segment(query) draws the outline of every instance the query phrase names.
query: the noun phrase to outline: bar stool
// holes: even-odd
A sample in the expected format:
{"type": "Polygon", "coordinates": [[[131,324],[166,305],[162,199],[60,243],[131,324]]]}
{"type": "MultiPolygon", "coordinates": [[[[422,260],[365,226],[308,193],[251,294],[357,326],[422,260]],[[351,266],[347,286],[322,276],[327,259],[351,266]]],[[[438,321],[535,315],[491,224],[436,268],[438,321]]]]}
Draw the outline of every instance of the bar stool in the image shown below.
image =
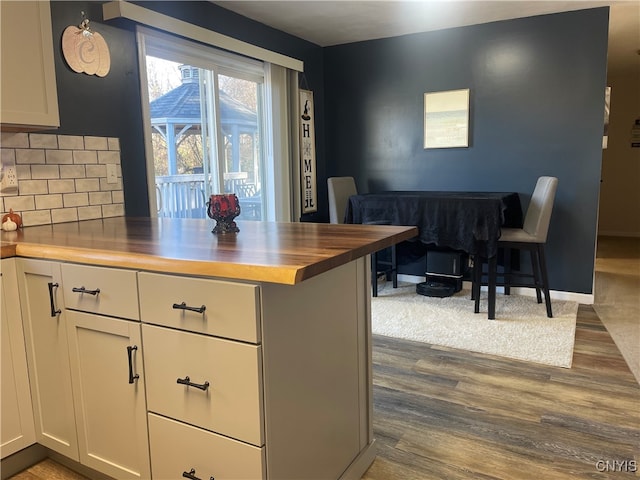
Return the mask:
{"type": "MultiPolygon", "coordinates": [[[[487,285],[490,291],[495,296],[495,286],[504,286],[507,296],[510,292],[510,287],[531,287],[536,289],[537,302],[542,303],[541,291],[544,293],[547,316],[552,319],[552,312],[544,248],[547,238],[551,215],[553,208],[558,181],[556,177],[543,176],[538,179],[529,204],[522,229],[508,228],[502,229],[498,247],[504,251],[505,264],[503,273],[497,273],[497,262],[495,256],[488,261],[487,281],[483,284],[483,263],[488,260],[478,256],[474,260],[472,296],[475,302],[474,312],[479,314],[480,289],[482,285],[487,285]],[[510,249],[527,250],[531,259],[532,273],[512,272],[510,265],[510,249]],[[497,278],[503,278],[503,282],[498,282],[497,278]],[[529,279],[529,281],[518,281],[518,279],[529,279]]],[[[488,311],[488,319],[495,319],[495,311],[488,311]]]]}
{"type": "MultiPolygon", "coordinates": [[[[328,191],[330,223],[339,224],[344,223],[344,218],[349,197],[357,194],[357,188],[353,177],[329,177],[327,180],[328,191]]],[[[393,288],[397,288],[397,269],[396,246],[394,245],[390,247],[390,260],[383,260],[378,257],[379,252],[376,252],[371,255],[372,294],[373,298],[378,296],[378,275],[384,273],[391,277],[393,288]]],[[[390,222],[382,220],[381,221],[367,222],[366,225],[390,225],[390,222]]]]}

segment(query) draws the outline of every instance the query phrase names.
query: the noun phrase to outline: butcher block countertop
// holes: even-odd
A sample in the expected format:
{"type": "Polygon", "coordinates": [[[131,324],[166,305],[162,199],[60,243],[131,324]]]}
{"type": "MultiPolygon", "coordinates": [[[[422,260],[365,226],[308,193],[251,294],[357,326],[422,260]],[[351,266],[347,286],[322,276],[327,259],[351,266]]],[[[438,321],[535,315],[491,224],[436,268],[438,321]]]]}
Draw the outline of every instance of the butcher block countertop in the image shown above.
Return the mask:
{"type": "Polygon", "coordinates": [[[315,223],[237,222],[241,232],[236,234],[216,235],[212,233],[213,220],[120,217],[41,226],[26,227],[15,232],[2,232],[1,258],[18,256],[160,272],[217,277],[242,280],[268,282],[293,285],[363,256],[416,236],[418,232],[416,227],[323,224],[315,223]]]}

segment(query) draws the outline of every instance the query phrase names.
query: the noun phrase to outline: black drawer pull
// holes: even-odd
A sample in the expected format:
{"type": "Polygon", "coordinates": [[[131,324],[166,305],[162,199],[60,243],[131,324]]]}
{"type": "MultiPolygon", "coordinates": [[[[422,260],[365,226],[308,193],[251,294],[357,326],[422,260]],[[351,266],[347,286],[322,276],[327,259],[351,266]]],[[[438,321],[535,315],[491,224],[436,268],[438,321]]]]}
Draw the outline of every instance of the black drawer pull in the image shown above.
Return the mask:
{"type": "Polygon", "coordinates": [[[51,317],[55,317],[61,313],[61,309],[56,309],[55,305],[53,292],[53,288],[58,288],[60,284],[56,283],[49,282],[48,285],[50,300],[51,313],[51,317]]]}
{"type": "Polygon", "coordinates": [[[205,391],[209,388],[210,384],[207,380],[204,384],[200,384],[192,383],[189,376],[185,376],[184,380],[180,378],[177,379],[177,383],[197,388],[202,390],[205,391]]]}
{"type": "Polygon", "coordinates": [[[74,287],[72,288],[72,292],[79,293],[85,293],[90,295],[94,295],[94,296],[100,293],[100,289],[98,288],[94,290],[88,290],[83,286],[81,287],[74,287]]]}
{"type": "MultiPolygon", "coordinates": [[[[195,469],[193,468],[191,468],[189,472],[183,472],[182,477],[187,478],[193,480],[200,480],[200,478],[195,476],[195,469]]],[[[215,480],[213,476],[211,476],[209,480],[215,480]]]]}
{"type": "Polygon", "coordinates": [[[204,313],[206,309],[206,308],[205,304],[199,307],[193,307],[189,306],[184,302],[183,302],[179,304],[175,303],[173,305],[173,309],[178,309],[191,311],[199,313],[204,313]]]}
{"type": "Polygon", "coordinates": [[[132,354],[133,351],[137,351],[138,348],[137,345],[133,345],[135,346],[127,346],[128,361],[129,367],[129,379],[128,383],[133,384],[135,380],[139,378],[139,375],[137,374],[134,375],[133,369],[132,354]]]}
{"type": "Polygon", "coordinates": [[[191,468],[189,472],[186,472],[186,471],[182,473],[182,477],[187,478],[193,480],[200,480],[198,476],[197,478],[195,475],[195,469],[193,468],[191,468]]]}

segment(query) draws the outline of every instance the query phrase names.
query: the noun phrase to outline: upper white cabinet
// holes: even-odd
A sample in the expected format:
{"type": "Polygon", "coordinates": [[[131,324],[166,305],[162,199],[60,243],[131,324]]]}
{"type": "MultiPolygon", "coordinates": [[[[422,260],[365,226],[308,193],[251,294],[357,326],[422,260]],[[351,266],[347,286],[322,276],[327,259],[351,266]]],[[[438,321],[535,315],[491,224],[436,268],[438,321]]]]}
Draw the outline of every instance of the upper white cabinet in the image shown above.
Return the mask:
{"type": "Polygon", "coordinates": [[[9,1],[1,0],[0,5],[0,55],[1,69],[0,121],[2,131],[21,131],[55,128],[60,126],[53,49],[53,42],[50,5],[49,1],[9,1]]]}

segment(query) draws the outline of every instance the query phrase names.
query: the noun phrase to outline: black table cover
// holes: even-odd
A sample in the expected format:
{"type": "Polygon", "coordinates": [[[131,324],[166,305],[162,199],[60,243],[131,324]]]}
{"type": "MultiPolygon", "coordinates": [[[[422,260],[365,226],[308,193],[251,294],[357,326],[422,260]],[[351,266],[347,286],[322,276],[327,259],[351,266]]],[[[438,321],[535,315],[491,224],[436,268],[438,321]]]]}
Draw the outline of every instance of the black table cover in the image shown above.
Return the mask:
{"type": "Polygon", "coordinates": [[[430,244],[464,251],[470,254],[479,254],[488,258],[497,254],[497,247],[501,226],[516,228],[522,228],[523,216],[518,193],[498,192],[487,192],[395,191],[378,193],[354,195],[350,197],[345,214],[345,223],[368,223],[384,221],[392,225],[417,226],[419,230],[418,240],[424,244],[430,244]]]}

